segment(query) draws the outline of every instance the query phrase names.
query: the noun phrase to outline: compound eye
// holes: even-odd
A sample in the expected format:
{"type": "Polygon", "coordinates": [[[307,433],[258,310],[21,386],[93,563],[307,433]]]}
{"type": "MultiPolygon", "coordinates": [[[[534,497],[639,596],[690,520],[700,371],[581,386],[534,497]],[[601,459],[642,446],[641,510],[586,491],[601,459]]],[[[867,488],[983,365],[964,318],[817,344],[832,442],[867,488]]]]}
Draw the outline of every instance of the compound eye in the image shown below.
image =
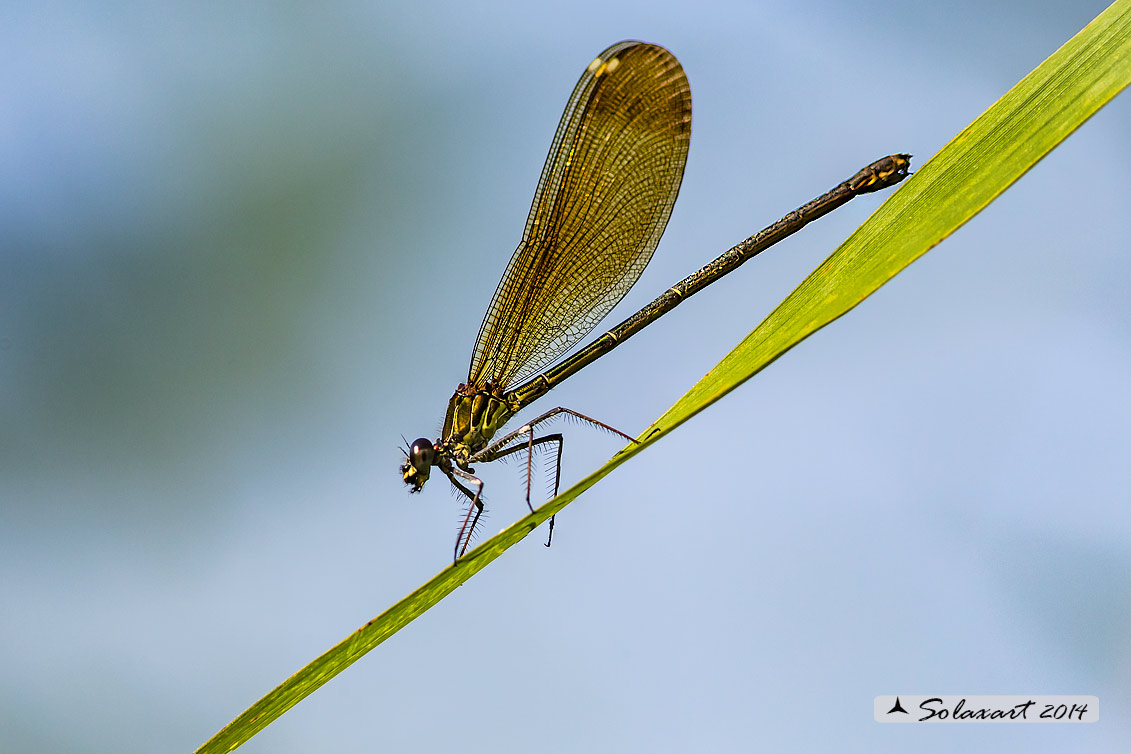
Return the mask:
{"type": "Polygon", "coordinates": [[[434,447],[431,441],[425,438],[419,438],[412,443],[410,450],[410,462],[415,469],[422,471],[426,471],[431,467],[435,453],[434,447]]]}

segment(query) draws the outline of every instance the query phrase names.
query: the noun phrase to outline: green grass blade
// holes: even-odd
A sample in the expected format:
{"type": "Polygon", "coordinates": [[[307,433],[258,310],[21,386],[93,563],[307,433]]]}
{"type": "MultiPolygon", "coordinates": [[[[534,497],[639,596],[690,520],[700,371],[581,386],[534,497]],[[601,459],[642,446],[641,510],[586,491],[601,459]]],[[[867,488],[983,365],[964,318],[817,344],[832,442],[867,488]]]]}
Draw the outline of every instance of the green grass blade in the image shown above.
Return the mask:
{"type": "Polygon", "coordinates": [[[802,340],[842,316],[977,214],[1131,82],[1131,2],[1116,2],[1008,92],[917,171],[870,218],[771,313],[750,335],[653,425],[666,433],[760,371],[802,340]]]}
{"type": "Polygon", "coordinates": [[[886,203],[768,316],[743,342],[657,421],[641,443],[619,453],[610,462],[549,503],[492,538],[278,686],[201,747],[198,752],[227,752],[241,745],[290,708],[432,606],[620,464],[757,373],[802,340],[844,314],[975,215],[1131,82],[1131,0],[1119,0],[1020,82],[902,185],[886,203]]]}

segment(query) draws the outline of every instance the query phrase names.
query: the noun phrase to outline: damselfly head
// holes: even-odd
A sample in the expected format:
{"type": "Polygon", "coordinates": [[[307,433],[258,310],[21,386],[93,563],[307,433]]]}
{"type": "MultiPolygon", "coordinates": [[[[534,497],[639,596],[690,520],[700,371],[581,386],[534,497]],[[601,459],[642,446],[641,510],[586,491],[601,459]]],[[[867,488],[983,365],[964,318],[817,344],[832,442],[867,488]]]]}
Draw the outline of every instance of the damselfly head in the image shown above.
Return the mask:
{"type": "Polygon", "coordinates": [[[404,463],[400,467],[405,485],[411,486],[410,492],[419,492],[428,480],[435,455],[435,450],[432,442],[425,438],[418,438],[408,447],[404,463]]]}

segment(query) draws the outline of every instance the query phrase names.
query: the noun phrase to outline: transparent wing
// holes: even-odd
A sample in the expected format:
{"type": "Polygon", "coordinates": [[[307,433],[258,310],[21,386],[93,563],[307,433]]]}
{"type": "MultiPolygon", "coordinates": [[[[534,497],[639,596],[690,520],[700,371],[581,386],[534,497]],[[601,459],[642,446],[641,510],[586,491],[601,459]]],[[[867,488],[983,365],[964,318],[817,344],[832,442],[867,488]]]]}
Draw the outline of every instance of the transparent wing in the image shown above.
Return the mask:
{"type": "Polygon", "coordinates": [[[482,323],[470,366],[468,384],[481,386],[490,381],[505,387],[549,365],[594,328],[635,283],[650,260],[667,223],[681,183],[690,138],[691,100],[687,79],[675,56],[659,46],[637,42],[622,42],[605,50],[586,70],[574,90],[558,128],[538,185],[521,242],[510,261],[482,323]]]}

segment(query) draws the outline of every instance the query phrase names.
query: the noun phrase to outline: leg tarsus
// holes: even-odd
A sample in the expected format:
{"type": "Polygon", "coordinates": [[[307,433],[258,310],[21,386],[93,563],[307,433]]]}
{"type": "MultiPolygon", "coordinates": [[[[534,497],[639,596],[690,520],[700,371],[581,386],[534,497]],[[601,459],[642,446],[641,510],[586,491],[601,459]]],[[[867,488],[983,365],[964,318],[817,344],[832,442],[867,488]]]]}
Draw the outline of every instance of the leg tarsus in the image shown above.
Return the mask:
{"type": "Polygon", "coordinates": [[[555,523],[555,516],[551,516],[549,523],[549,533],[547,541],[544,546],[548,548],[551,546],[553,531],[555,523]]]}

